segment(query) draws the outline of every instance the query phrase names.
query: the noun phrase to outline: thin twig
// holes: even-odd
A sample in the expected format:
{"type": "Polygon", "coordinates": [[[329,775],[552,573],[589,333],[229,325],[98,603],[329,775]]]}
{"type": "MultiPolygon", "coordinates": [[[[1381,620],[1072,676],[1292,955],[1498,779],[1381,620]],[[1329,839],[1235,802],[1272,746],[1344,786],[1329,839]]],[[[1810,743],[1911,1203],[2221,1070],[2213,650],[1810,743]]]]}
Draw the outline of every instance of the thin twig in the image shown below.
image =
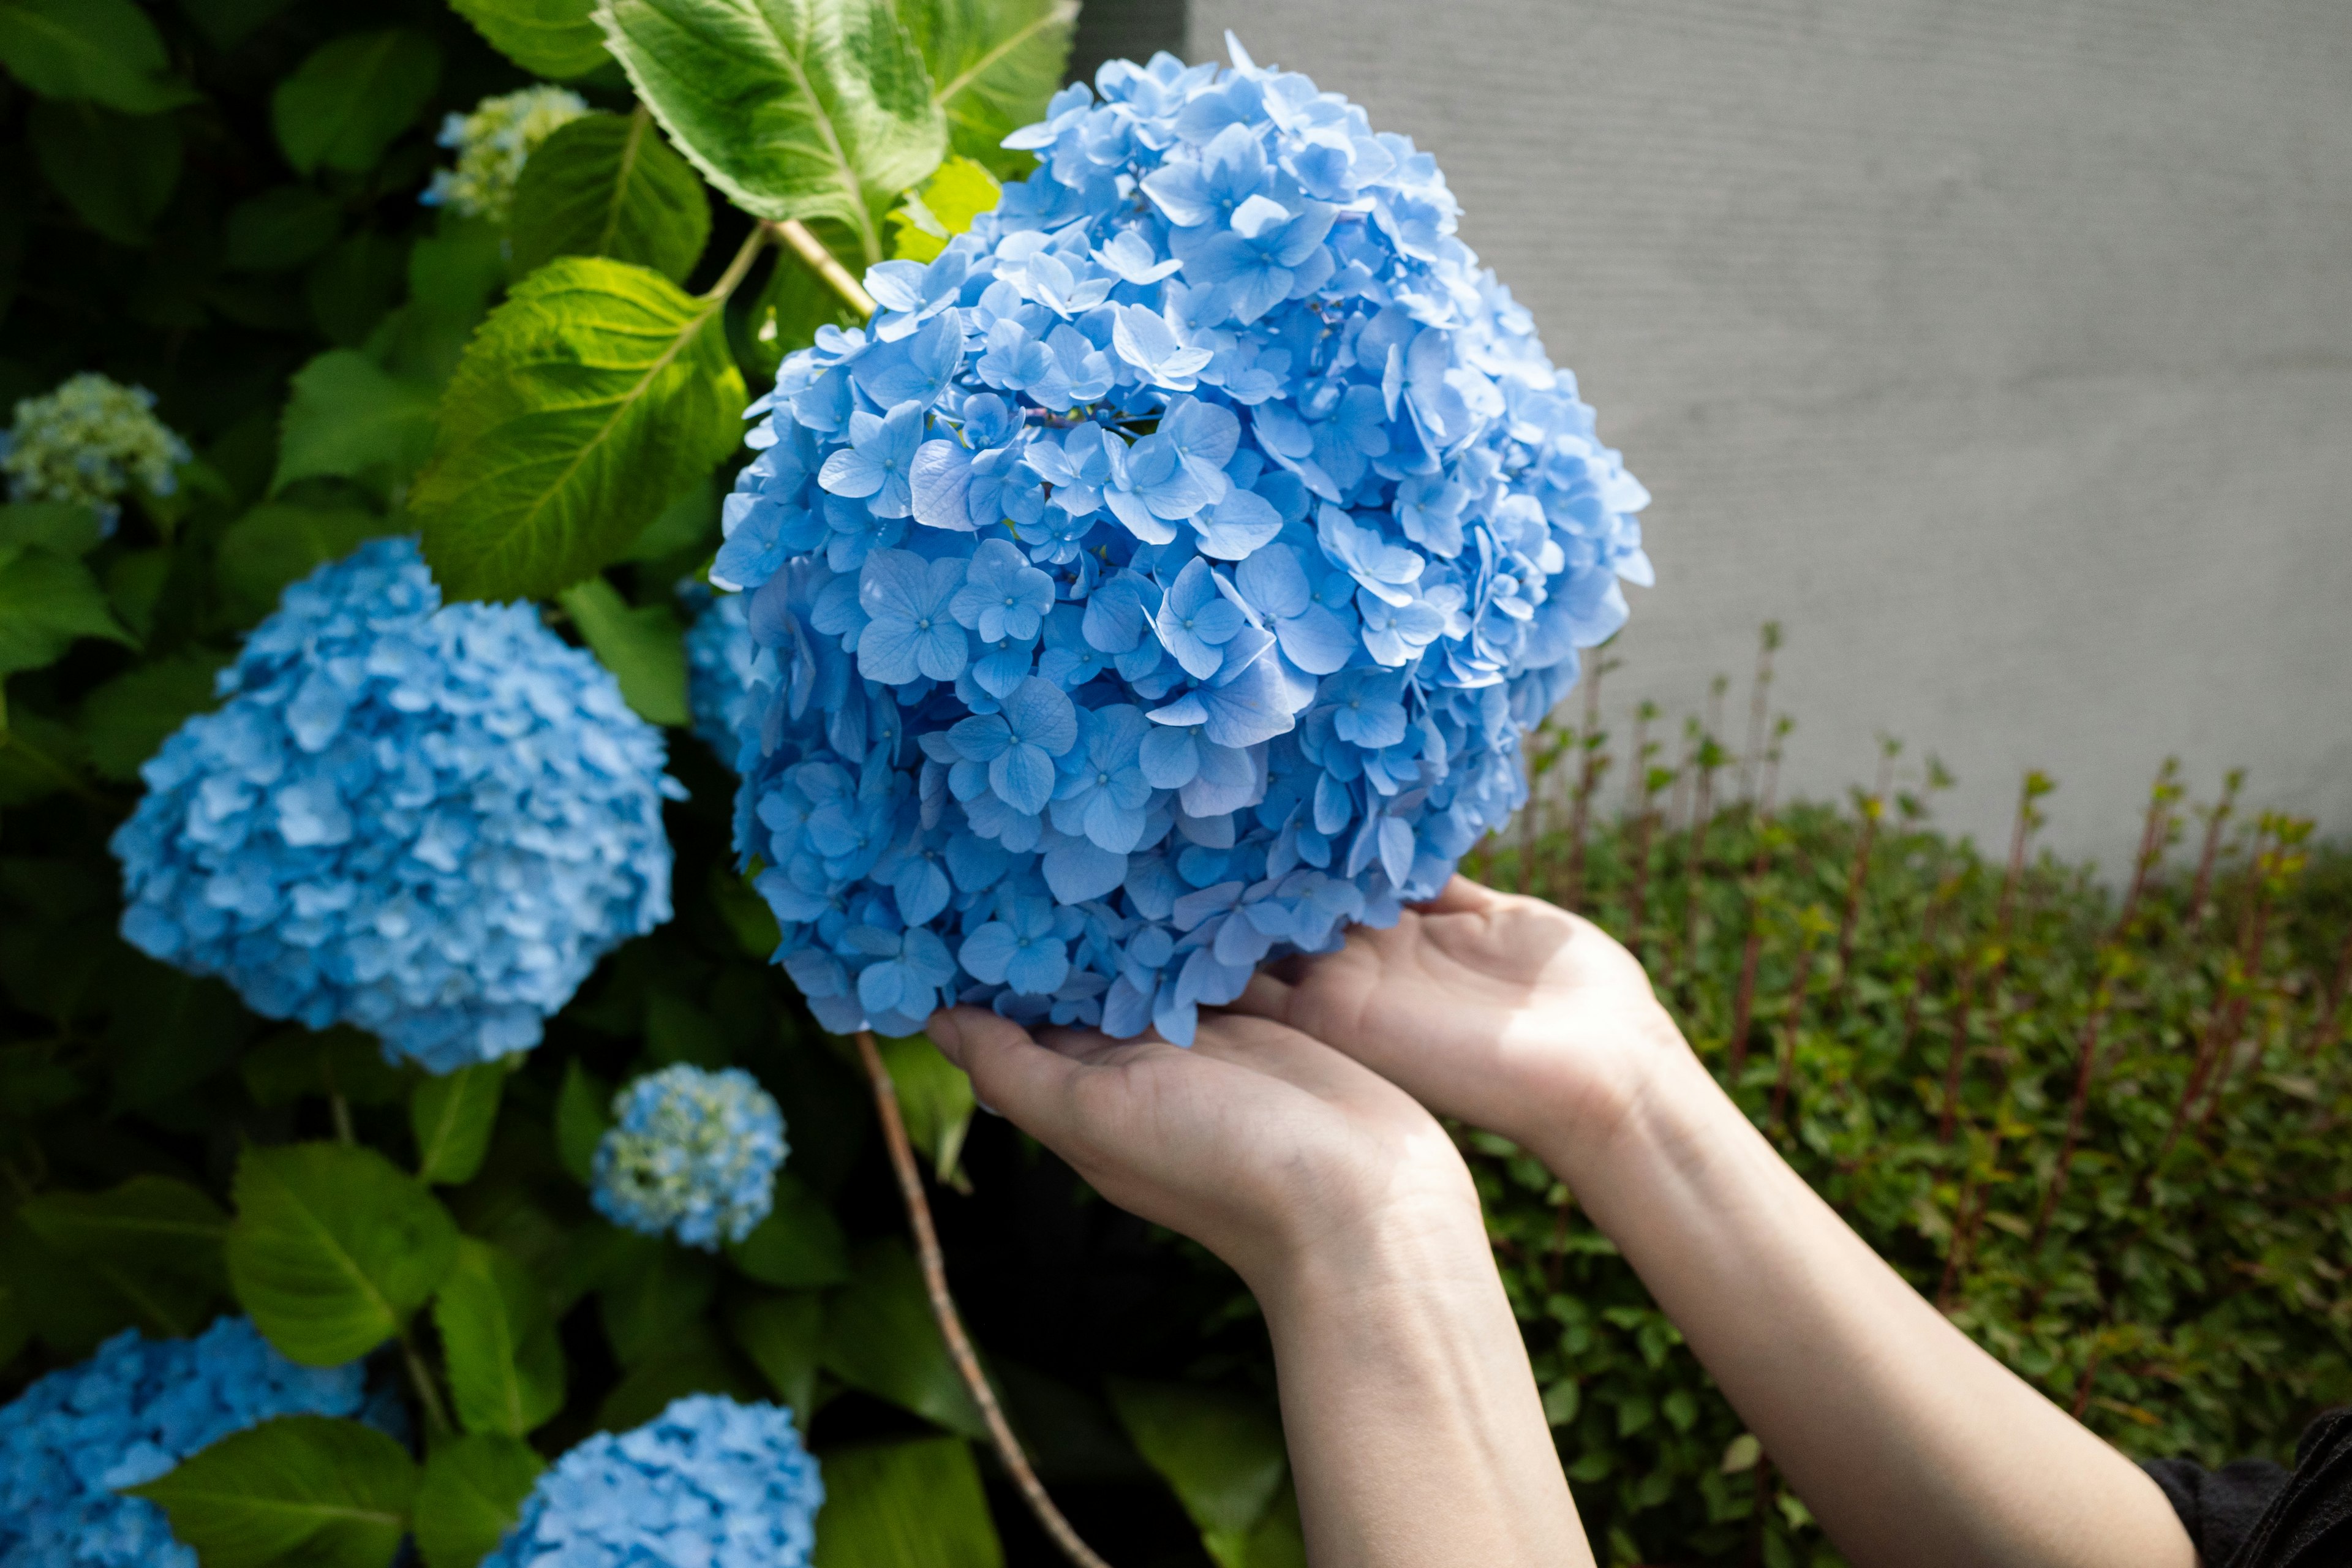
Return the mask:
{"type": "Polygon", "coordinates": [[[978,1406],[998,1456],[1045,1531],[1078,1568],[1108,1568],[1107,1562],[1087,1546],[1052,1500],[1024,1453],[982,1368],[948,1287],[943,1258],[894,1086],[871,1031],[859,1031],[855,1039],[869,1079],[889,1156],[906,1205],[930,1304],[951,1358],[978,1406]]]}
{"type": "Polygon", "coordinates": [[[761,227],[777,238],[861,317],[871,317],[877,304],[858,280],[807,227],[797,220],[764,223],[761,227]]]}

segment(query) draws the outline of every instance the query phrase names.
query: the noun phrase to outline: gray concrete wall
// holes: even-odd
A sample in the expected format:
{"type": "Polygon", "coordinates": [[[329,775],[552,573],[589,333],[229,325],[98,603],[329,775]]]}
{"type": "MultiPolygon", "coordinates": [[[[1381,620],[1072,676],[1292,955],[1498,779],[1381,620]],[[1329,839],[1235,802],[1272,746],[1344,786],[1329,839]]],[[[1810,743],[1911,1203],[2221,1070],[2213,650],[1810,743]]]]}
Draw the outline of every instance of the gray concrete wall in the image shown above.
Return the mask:
{"type": "Polygon", "coordinates": [[[1576,370],[1610,439],[1656,496],[1644,521],[1660,584],[1636,595],[1608,707],[1649,694],[1678,712],[1701,704],[1710,675],[1748,669],[1759,621],[1787,624],[1780,692],[1800,724],[1788,763],[1795,785],[1822,795],[1869,775],[1880,730],[1941,754],[1962,779],[1944,818],[2000,839],[2024,768],[2053,772],[2052,841],[2112,862],[2127,855],[2147,776],[2173,752],[2202,792],[2231,763],[2250,768],[2249,795],[2352,833],[2352,5],[2317,0],[1192,0],[1191,57],[1218,58],[1229,26],[1260,60],[1301,68],[1435,153],[1466,210],[1463,234],[1534,310],[1556,361],[1576,370]]]}

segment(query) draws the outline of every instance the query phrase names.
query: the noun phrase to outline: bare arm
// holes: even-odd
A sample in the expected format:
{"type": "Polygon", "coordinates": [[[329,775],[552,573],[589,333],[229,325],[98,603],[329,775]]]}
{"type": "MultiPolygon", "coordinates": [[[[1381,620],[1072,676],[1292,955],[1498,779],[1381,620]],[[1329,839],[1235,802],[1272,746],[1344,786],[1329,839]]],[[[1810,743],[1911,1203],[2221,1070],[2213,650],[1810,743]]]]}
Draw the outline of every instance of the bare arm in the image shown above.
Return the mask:
{"type": "Polygon", "coordinates": [[[2195,1568],[2195,1550],[2161,1492],[2146,1474],[1975,1345],[1889,1268],[1781,1160],[1692,1056],[1631,956],[1593,925],[1535,900],[1498,895],[1458,879],[1437,903],[1391,931],[1353,932],[1346,950],[1255,982],[1244,1005],[1335,1043],[1433,1107],[1511,1137],[1546,1162],[1622,1250],[1836,1543],[1862,1568],[2195,1568]]]}
{"type": "Polygon", "coordinates": [[[1471,1179],[1442,1128],[1408,1096],[1339,1053],[1281,1026],[1247,1018],[1205,1019],[1191,1051],[1157,1042],[1121,1045],[1088,1032],[1050,1031],[1044,1045],[992,1013],[962,1008],[934,1017],[931,1037],[972,1079],[979,1096],[1061,1154],[1111,1202],[1197,1238],[1234,1266],[1262,1304],[1271,1331],[1286,1432],[1310,1561],[1328,1568],[1549,1568],[1592,1563],[1542,1414],[1520,1336],[1492,1260],[1471,1179]]]}

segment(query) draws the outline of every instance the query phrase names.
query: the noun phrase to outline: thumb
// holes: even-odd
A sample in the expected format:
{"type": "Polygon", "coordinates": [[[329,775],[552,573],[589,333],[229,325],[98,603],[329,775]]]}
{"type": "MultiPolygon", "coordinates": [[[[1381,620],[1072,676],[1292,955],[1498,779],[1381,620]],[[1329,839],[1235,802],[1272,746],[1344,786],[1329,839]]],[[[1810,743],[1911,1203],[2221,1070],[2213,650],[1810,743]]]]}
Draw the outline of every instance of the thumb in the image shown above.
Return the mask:
{"type": "Polygon", "coordinates": [[[926,1030],[942,1053],[971,1079],[976,1098],[1043,1142],[1053,1144],[1068,1123],[1074,1079],[1085,1069],[1081,1064],[1042,1046],[1022,1026],[985,1008],[961,1006],[933,1013],[926,1030]]]}

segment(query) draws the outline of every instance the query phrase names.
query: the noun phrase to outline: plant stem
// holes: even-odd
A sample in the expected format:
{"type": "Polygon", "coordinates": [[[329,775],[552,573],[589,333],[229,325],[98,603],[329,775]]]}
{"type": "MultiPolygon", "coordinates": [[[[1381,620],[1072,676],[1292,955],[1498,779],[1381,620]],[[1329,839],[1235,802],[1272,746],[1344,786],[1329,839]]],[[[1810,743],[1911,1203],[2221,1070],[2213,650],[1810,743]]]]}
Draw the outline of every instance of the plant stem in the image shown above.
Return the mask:
{"type": "Polygon", "coordinates": [[[1814,953],[1815,942],[1809,926],[1800,946],[1792,985],[1790,1009],[1784,1030],[1784,1039],[1780,1068],[1771,1100],[1767,1124],[1777,1128],[1783,1119],[1792,1085],[1799,1038],[1814,953]]]}
{"type": "Polygon", "coordinates": [[[877,304],[858,280],[805,226],[795,219],[762,224],[761,228],[778,239],[860,316],[872,316],[877,304]]]}
{"type": "Polygon", "coordinates": [[[761,249],[772,236],[772,226],[763,223],[753,226],[719,278],[702,297],[705,301],[723,303],[741,283],[761,249]]]}
{"type": "Polygon", "coordinates": [[[2347,983],[2352,983],[2352,934],[2347,934],[2318,1021],[2306,1042],[2304,1054],[2307,1059],[2316,1060],[2322,1048],[2335,1038],[2340,1009],[2347,989],[2347,983]]]}
{"type": "Polygon", "coordinates": [[[428,1428],[435,1434],[445,1434],[451,1429],[450,1418],[436,1384],[406,1330],[403,1328],[397,1338],[406,1369],[424,1412],[428,1428]]]}
{"type": "Polygon", "coordinates": [[[1108,1568],[1105,1561],[1086,1545],[1052,1500],[1024,1453],[980,1364],[949,1288],[940,1245],[893,1082],[870,1030],[855,1036],[861,1059],[868,1076],[889,1155],[907,1209],[930,1305],[951,1358],[981,1413],[996,1452],[1039,1522],[1071,1562],[1082,1568],[1108,1568]]]}

